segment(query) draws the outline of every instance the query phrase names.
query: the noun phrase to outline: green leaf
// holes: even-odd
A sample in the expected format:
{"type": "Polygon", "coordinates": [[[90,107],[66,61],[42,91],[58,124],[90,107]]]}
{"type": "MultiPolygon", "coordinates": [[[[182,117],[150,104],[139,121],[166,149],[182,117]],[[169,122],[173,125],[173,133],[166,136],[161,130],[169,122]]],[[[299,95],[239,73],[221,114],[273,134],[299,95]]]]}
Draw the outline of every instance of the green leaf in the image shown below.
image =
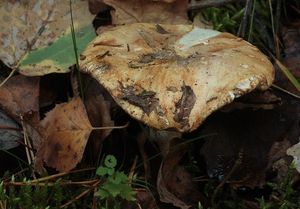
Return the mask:
{"type": "Polygon", "coordinates": [[[108,182],[104,184],[103,185],[101,188],[102,189],[107,190],[105,191],[109,192],[112,197],[117,197],[122,192],[122,188],[120,184],[114,184],[112,183],[108,182]]]}
{"type": "Polygon", "coordinates": [[[300,83],[297,79],[291,72],[288,68],[283,65],[279,60],[275,59],[275,62],[279,68],[283,73],[289,80],[294,87],[300,92],[300,83]]]}
{"type": "Polygon", "coordinates": [[[105,159],[104,164],[105,166],[111,168],[115,168],[116,164],[117,166],[117,161],[115,157],[112,155],[107,155],[105,159]]]}
{"type": "Polygon", "coordinates": [[[100,198],[101,199],[106,199],[111,197],[110,193],[105,190],[104,190],[100,188],[95,194],[95,196],[100,198]]]}
{"type": "Polygon", "coordinates": [[[100,166],[102,167],[100,167],[97,169],[96,174],[102,177],[106,175],[107,173],[108,175],[108,171],[109,169],[105,167],[100,166]]]}
{"type": "Polygon", "coordinates": [[[123,183],[128,183],[128,176],[123,173],[125,172],[116,172],[116,175],[115,175],[118,182],[123,183]]]}
{"type": "MultiPolygon", "coordinates": [[[[64,73],[69,71],[70,66],[76,63],[76,59],[73,44],[71,31],[69,29],[66,33],[61,36],[54,42],[51,45],[32,51],[28,54],[21,60],[19,72],[26,75],[43,75],[55,72],[60,73],[64,73]]],[[[95,32],[93,27],[90,25],[77,29],[75,32],[77,48],[78,54],[82,53],[88,44],[93,40],[95,36],[95,32]]]]}
{"type": "Polygon", "coordinates": [[[119,186],[122,192],[120,193],[120,197],[123,199],[125,199],[129,201],[135,201],[136,198],[135,197],[136,193],[133,191],[132,187],[128,184],[123,184],[119,185],[119,186]]]}

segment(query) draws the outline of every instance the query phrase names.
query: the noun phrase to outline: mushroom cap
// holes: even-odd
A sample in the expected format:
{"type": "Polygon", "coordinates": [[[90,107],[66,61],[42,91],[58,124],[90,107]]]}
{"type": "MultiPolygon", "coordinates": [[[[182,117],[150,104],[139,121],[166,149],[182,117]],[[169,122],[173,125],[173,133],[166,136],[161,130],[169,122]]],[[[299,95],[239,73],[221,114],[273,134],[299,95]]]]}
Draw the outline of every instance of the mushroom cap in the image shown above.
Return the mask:
{"type": "Polygon", "coordinates": [[[232,34],[198,28],[191,25],[160,25],[148,23],[137,23],[129,25],[119,26],[104,31],[92,42],[82,54],[80,62],[80,70],[89,74],[105,87],[119,105],[132,117],[152,127],[159,129],[175,129],[181,132],[189,132],[198,128],[201,124],[211,113],[241,96],[255,89],[265,90],[272,84],[274,77],[273,67],[269,60],[256,47],[232,34]]]}

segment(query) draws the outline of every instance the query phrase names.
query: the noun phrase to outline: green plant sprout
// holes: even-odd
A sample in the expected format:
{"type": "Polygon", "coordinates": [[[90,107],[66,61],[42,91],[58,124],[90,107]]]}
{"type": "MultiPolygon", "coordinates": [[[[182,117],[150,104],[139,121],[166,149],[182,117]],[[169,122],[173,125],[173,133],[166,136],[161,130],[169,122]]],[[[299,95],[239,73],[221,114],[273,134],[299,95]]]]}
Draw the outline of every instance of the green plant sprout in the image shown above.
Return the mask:
{"type": "Polygon", "coordinates": [[[135,201],[135,193],[128,180],[128,176],[123,173],[125,172],[116,171],[115,168],[117,164],[116,158],[112,155],[106,155],[104,162],[104,166],[99,167],[95,173],[102,178],[103,182],[100,186],[98,191],[94,195],[100,199],[99,203],[101,209],[106,209],[110,208],[119,209],[121,208],[121,204],[124,200],[131,201],[135,201]]]}

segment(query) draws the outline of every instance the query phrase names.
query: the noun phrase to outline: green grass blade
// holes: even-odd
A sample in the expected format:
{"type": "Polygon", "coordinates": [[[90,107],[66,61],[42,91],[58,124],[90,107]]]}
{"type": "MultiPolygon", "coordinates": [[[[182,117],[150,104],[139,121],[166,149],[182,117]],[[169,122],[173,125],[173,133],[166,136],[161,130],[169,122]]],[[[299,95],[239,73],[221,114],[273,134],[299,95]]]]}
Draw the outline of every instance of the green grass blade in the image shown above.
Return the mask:
{"type": "Polygon", "coordinates": [[[283,73],[289,80],[300,93],[300,83],[295,76],[291,73],[289,69],[282,64],[279,60],[275,59],[275,62],[276,64],[283,73]]]}

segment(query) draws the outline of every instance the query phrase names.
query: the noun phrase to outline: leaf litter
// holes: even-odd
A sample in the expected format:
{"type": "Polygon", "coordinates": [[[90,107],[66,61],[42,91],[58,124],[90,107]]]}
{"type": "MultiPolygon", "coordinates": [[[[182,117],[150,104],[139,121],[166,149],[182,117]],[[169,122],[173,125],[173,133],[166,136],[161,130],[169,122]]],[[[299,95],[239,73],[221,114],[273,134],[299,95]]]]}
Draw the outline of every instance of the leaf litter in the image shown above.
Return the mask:
{"type": "MultiPolygon", "coordinates": [[[[266,175],[270,170],[276,171],[278,176],[285,176],[286,170],[281,160],[286,160],[285,151],[299,140],[299,102],[280,92],[273,91],[271,95],[263,95],[265,99],[262,104],[258,104],[255,95],[250,102],[241,98],[237,107],[241,110],[224,109],[211,116],[199,130],[187,136],[189,138],[207,133],[218,132],[217,137],[202,140],[199,147],[193,144],[193,149],[197,149],[197,157],[205,161],[205,173],[219,182],[237,187],[246,185],[252,188],[266,184],[266,175]],[[240,161],[237,167],[233,166],[240,161]]],[[[76,167],[82,158],[87,141],[94,126],[113,126],[115,118],[111,118],[109,112],[113,107],[114,103],[103,95],[102,90],[91,91],[87,96],[86,102],[87,106],[86,110],[80,98],[74,98],[66,103],[57,104],[54,109],[47,113],[45,118],[40,122],[39,113],[39,78],[30,78],[19,75],[11,78],[0,90],[0,104],[2,109],[17,122],[21,123],[20,114],[28,127],[27,132],[30,128],[34,129],[36,135],[30,133],[34,146],[37,151],[36,162],[37,167],[41,166],[43,162],[59,171],[68,171],[76,167]]],[[[39,23],[37,14],[31,14],[34,10],[28,9],[33,1],[29,1],[27,7],[19,7],[22,3],[14,1],[7,2],[1,2],[2,21],[14,18],[17,23],[15,29],[4,29],[0,32],[1,40],[9,40],[9,42],[0,42],[1,48],[6,52],[0,51],[1,59],[8,65],[12,67],[19,62],[28,49],[27,43],[36,43],[31,49],[41,49],[59,36],[51,26],[47,34],[49,39],[42,40],[40,36],[35,40],[37,34],[49,26],[47,22],[39,23]],[[9,15],[8,11],[16,11],[16,14],[29,14],[22,16],[9,15]],[[22,29],[27,40],[20,36],[22,29]],[[30,22],[38,24],[27,27],[30,22]],[[34,29],[35,33],[31,34],[29,29],[34,29]],[[14,40],[17,45],[15,49],[13,44],[14,40]]],[[[174,146],[167,146],[159,171],[159,177],[157,184],[161,200],[183,208],[196,204],[196,199],[200,200],[202,193],[197,186],[204,185],[193,182],[194,174],[187,170],[184,158],[186,153],[184,149],[174,149],[174,146]]],[[[143,17],[138,9],[132,10],[131,3],[147,11],[151,9],[149,2],[103,0],[98,2],[114,7],[115,11],[111,11],[114,25],[138,21],[154,21],[172,23],[179,21],[185,22],[187,18],[185,12],[186,8],[185,1],[156,1],[157,10],[152,9],[148,16],[143,17]],[[182,6],[177,14],[162,13],[163,9],[172,6],[182,6]],[[161,19],[158,19],[157,11],[161,11],[161,19]],[[153,19],[153,14],[157,16],[153,19]]],[[[41,10],[37,9],[38,13],[45,17],[52,11],[47,3],[52,1],[35,1],[41,10]]],[[[21,72],[27,75],[42,75],[52,72],[65,71],[36,68],[21,72]]],[[[110,130],[105,130],[90,138],[97,141],[97,145],[102,144],[105,138],[110,134],[110,130]]],[[[298,78],[297,59],[283,60],[298,78]]],[[[296,158],[299,153],[299,143],[287,152],[296,158]]],[[[286,45],[292,47],[295,40],[286,36],[283,42],[292,41],[286,45]]],[[[286,81],[280,76],[276,78],[280,85],[286,81]]],[[[285,54],[292,56],[297,53],[291,49],[289,54],[288,48],[285,54]]],[[[59,28],[69,28],[69,24],[59,24],[59,28]]],[[[45,101],[53,104],[58,101],[52,98],[45,101]]],[[[292,86],[283,84],[290,91],[295,91],[292,86]]],[[[149,202],[155,207],[153,200],[149,202]]],[[[150,134],[149,138],[156,137],[150,134]]]]}

